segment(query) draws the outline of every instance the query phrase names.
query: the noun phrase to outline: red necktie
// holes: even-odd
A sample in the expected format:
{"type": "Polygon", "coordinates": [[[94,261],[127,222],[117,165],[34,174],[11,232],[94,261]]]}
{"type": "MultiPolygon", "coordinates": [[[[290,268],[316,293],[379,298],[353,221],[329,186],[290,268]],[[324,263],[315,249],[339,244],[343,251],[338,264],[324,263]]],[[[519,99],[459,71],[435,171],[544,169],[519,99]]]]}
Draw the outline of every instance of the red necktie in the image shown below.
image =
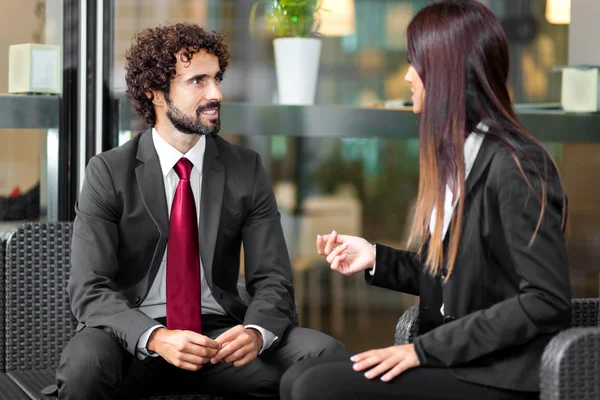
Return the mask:
{"type": "Polygon", "coordinates": [[[191,330],[201,334],[201,283],[197,218],[194,198],[190,182],[190,176],[193,165],[187,158],[181,158],[173,168],[180,179],[176,189],[171,209],[167,256],[166,289],[167,329],[191,330]]]}

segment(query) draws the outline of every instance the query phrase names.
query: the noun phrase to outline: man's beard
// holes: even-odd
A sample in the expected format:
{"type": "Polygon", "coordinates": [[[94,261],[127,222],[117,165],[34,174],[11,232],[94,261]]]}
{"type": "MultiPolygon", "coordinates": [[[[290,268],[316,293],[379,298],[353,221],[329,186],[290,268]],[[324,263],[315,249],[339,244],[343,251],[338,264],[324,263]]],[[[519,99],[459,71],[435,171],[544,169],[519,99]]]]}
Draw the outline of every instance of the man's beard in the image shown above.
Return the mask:
{"type": "Polygon", "coordinates": [[[165,98],[167,105],[167,117],[178,131],[188,134],[210,135],[218,133],[220,129],[220,102],[211,102],[204,105],[196,110],[196,118],[192,117],[183,113],[172,103],[168,94],[165,94],[165,98]],[[218,113],[217,118],[205,124],[201,119],[201,113],[207,109],[217,109],[218,113]]]}

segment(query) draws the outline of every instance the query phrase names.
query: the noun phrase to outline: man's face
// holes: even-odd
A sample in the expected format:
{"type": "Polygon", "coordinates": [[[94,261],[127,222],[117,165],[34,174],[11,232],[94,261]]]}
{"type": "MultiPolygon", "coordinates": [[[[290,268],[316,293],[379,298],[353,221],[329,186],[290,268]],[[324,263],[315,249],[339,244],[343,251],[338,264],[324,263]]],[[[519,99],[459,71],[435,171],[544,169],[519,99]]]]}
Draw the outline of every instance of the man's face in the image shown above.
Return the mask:
{"type": "Polygon", "coordinates": [[[185,63],[180,60],[180,53],[177,53],[176,76],[171,80],[170,93],[165,93],[166,109],[166,116],[177,130],[183,133],[194,134],[216,134],[220,129],[220,106],[222,98],[221,84],[222,76],[217,57],[203,50],[193,55],[189,63],[185,63]]]}

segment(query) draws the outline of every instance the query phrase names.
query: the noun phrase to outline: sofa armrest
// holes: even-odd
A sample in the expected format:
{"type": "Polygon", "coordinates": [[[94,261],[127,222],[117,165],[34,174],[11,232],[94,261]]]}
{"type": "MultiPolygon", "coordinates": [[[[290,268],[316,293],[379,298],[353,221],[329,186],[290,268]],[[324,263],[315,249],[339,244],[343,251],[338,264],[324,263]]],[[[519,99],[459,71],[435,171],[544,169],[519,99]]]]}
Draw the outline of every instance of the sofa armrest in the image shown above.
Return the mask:
{"type": "Polygon", "coordinates": [[[414,305],[404,312],[397,323],[395,331],[394,344],[399,345],[412,343],[414,339],[418,334],[419,324],[419,305],[414,305]]]}
{"type": "Polygon", "coordinates": [[[599,325],[598,321],[600,310],[600,298],[576,298],[572,299],[571,320],[571,327],[594,327],[599,325]]]}
{"type": "Polygon", "coordinates": [[[564,331],[555,336],[550,342],[543,353],[540,371],[540,387],[542,400],[591,400],[600,398],[600,337],[600,328],[572,328],[564,331]]]}

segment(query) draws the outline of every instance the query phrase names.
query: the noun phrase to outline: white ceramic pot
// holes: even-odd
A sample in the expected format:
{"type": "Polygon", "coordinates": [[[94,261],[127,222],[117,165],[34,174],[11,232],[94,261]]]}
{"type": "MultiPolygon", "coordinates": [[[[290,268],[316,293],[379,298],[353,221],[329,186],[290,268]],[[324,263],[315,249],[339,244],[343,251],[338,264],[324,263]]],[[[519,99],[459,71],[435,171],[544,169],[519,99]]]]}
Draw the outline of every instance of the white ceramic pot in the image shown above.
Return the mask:
{"type": "Polygon", "coordinates": [[[314,38],[279,38],[274,40],[274,45],[279,101],[280,104],[308,105],[314,104],[320,59],[321,47],[321,40],[314,38]]]}

